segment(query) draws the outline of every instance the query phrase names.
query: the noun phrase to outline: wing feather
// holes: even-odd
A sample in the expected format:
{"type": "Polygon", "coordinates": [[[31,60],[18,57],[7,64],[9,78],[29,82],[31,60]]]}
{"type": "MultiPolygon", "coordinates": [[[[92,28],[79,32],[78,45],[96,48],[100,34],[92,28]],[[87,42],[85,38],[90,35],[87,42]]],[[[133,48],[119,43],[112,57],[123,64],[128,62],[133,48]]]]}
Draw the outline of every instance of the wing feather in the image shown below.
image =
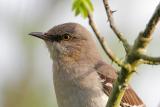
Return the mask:
{"type": "MultiPolygon", "coordinates": [[[[99,61],[95,66],[95,68],[97,71],[101,80],[104,90],[105,93],[109,96],[111,93],[113,87],[113,83],[117,77],[116,70],[111,66],[102,61],[99,61]]],[[[130,85],[126,90],[126,91],[122,99],[121,106],[124,107],[145,107],[144,103],[142,101],[131,87],[130,85]]]]}

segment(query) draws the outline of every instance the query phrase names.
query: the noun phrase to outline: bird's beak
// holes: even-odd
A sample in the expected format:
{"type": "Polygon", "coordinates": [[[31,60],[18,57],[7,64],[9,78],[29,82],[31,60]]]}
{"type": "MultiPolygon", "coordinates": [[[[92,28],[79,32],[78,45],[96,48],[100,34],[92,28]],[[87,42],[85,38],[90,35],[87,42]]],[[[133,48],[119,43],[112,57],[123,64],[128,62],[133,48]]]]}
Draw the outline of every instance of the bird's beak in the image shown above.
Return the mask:
{"type": "Polygon", "coordinates": [[[32,32],[30,33],[29,34],[29,35],[34,36],[41,39],[46,40],[48,40],[47,35],[46,37],[45,33],[41,32],[32,32]]]}

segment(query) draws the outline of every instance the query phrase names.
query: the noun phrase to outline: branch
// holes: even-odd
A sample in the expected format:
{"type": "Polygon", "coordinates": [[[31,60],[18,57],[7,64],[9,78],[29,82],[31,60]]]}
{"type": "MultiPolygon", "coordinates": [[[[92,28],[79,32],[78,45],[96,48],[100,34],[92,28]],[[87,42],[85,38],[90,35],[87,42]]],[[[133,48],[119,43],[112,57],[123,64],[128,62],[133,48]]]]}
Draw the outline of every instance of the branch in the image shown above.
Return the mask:
{"type": "Polygon", "coordinates": [[[146,64],[155,65],[159,65],[160,63],[160,57],[153,57],[145,55],[140,55],[140,59],[141,58],[143,63],[146,64]]]}
{"type": "Polygon", "coordinates": [[[116,56],[109,47],[106,41],[103,36],[102,37],[94,21],[93,22],[93,18],[91,14],[89,12],[88,15],[89,23],[96,36],[99,41],[100,45],[101,45],[105,52],[109,57],[112,61],[113,61],[118,65],[121,67],[124,67],[124,65],[123,61],[122,61],[116,57],[116,56]]]}
{"type": "Polygon", "coordinates": [[[160,19],[160,3],[159,3],[154,13],[151,18],[144,31],[143,36],[147,38],[150,38],[153,32],[154,31],[157,24],[160,19]]]}
{"type": "Polygon", "coordinates": [[[123,46],[124,46],[127,53],[130,51],[130,47],[131,47],[128,42],[123,36],[123,34],[119,31],[114,22],[113,15],[112,17],[113,12],[110,8],[108,1],[109,0],[103,0],[103,1],[106,11],[108,18],[108,22],[109,20],[110,26],[111,28],[118,38],[123,44],[123,46]]]}
{"type": "Polygon", "coordinates": [[[150,42],[152,39],[152,34],[154,31],[158,22],[159,22],[160,18],[160,3],[159,3],[154,13],[148,23],[144,31],[139,33],[139,35],[135,42],[133,47],[135,51],[137,50],[141,53],[139,54],[143,54],[144,53],[147,46],[150,42]]]}
{"type": "Polygon", "coordinates": [[[152,39],[152,34],[154,31],[158,22],[159,22],[160,18],[160,3],[159,3],[154,13],[148,23],[144,31],[145,32],[140,32],[140,33],[134,44],[134,49],[137,50],[142,50],[142,52],[145,51],[146,48],[149,43],[152,39]]]}
{"type": "MultiPolygon", "coordinates": [[[[128,85],[131,78],[132,78],[132,74],[136,71],[137,66],[141,64],[139,62],[142,58],[144,61],[144,63],[148,63],[160,64],[160,58],[158,57],[156,58],[144,55],[143,55],[145,52],[147,46],[151,40],[151,35],[155,29],[155,27],[160,19],[160,2],[156,9],[147,26],[144,31],[145,32],[140,32],[138,37],[134,43],[134,44],[129,53],[129,55],[128,53],[124,62],[128,64],[129,64],[131,69],[126,69],[122,68],[114,84],[112,92],[107,103],[107,106],[105,107],[119,107],[121,100],[125,92],[125,89],[127,85],[128,85]],[[142,56],[138,56],[134,53],[140,54],[142,56]]],[[[108,5],[108,1],[106,0],[104,0],[104,1],[106,5],[108,16],[112,15],[111,14],[110,9],[108,5]]],[[[112,17],[111,20],[112,22],[112,17]]]]}
{"type": "MultiPolygon", "coordinates": [[[[148,23],[144,31],[139,33],[139,35],[136,40],[133,47],[134,51],[136,51],[140,53],[141,54],[143,54],[146,50],[147,45],[149,44],[152,39],[152,35],[155,29],[157,24],[160,20],[160,3],[159,3],[156,9],[155,10],[155,11],[148,23]]],[[[144,63],[147,63],[148,62],[149,64],[148,60],[147,62],[144,63]]]]}

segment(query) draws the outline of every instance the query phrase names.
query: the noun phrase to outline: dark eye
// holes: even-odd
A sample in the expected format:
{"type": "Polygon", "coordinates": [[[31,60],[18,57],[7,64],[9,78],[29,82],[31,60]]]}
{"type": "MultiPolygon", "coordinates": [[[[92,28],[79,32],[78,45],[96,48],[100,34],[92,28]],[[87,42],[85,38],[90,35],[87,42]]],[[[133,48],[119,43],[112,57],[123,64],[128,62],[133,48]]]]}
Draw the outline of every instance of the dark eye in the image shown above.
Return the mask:
{"type": "Polygon", "coordinates": [[[72,38],[71,37],[69,34],[65,34],[64,36],[63,34],[63,40],[67,40],[66,41],[72,38]]]}

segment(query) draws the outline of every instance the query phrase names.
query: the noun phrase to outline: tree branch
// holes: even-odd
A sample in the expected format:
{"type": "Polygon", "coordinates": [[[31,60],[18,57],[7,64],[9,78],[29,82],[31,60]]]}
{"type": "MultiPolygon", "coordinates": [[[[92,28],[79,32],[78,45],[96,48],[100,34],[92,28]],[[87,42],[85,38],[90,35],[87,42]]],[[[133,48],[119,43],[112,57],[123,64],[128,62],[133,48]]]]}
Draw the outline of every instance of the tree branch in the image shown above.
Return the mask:
{"type": "Polygon", "coordinates": [[[113,12],[110,8],[108,1],[109,0],[103,0],[103,1],[106,11],[108,18],[108,22],[109,20],[110,26],[111,28],[118,38],[123,44],[124,47],[126,51],[126,53],[129,53],[130,49],[131,46],[129,45],[128,41],[124,38],[122,33],[119,31],[114,22],[113,15],[112,16],[113,12]]]}
{"type": "Polygon", "coordinates": [[[144,31],[143,36],[146,38],[150,38],[152,34],[155,29],[157,24],[160,19],[160,3],[159,3],[154,13],[151,18],[144,31]]]}
{"type": "Polygon", "coordinates": [[[153,15],[149,21],[144,31],[139,33],[139,35],[135,42],[133,47],[135,51],[136,50],[140,51],[140,53],[141,55],[144,51],[145,53],[145,50],[147,46],[150,42],[152,39],[152,35],[156,27],[156,26],[160,19],[160,3],[159,3],[153,15]]]}
{"type": "Polygon", "coordinates": [[[155,65],[159,65],[160,63],[160,57],[153,57],[145,55],[140,55],[141,60],[142,58],[142,63],[146,64],[155,65]]]}
{"type": "MultiPolygon", "coordinates": [[[[160,3],[159,3],[154,13],[146,27],[144,31],[145,32],[140,32],[139,35],[135,41],[133,46],[130,51],[129,54],[128,53],[124,62],[129,65],[130,65],[130,69],[126,69],[122,68],[115,83],[114,84],[112,92],[110,96],[106,107],[119,107],[121,100],[125,92],[125,89],[129,83],[130,79],[132,78],[132,74],[136,71],[137,66],[141,64],[139,61],[142,59],[145,61],[142,63],[155,64],[160,64],[160,58],[158,57],[156,58],[144,55],[143,54],[145,53],[147,45],[148,45],[152,38],[152,34],[155,29],[155,27],[160,19],[160,3]],[[139,55],[141,56],[138,56],[139,55]]],[[[109,8],[108,4],[108,0],[104,0],[105,4],[107,4],[106,9],[109,15],[108,15],[109,17],[111,13],[108,12],[111,10],[107,8],[109,8]]],[[[112,22],[112,19],[111,20],[112,22]]]]}
{"type": "Polygon", "coordinates": [[[94,21],[93,22],[93,18],[91,14],[89,12],[88,15],[89,23],[96,36],[99,41],[100,44],[105,52],[111,60],[121,67],[124,67],[123,61],[122,61],[116,57],[116,56],[109,47],[106,41],[103,36],[102,37],[94,21]]]}

